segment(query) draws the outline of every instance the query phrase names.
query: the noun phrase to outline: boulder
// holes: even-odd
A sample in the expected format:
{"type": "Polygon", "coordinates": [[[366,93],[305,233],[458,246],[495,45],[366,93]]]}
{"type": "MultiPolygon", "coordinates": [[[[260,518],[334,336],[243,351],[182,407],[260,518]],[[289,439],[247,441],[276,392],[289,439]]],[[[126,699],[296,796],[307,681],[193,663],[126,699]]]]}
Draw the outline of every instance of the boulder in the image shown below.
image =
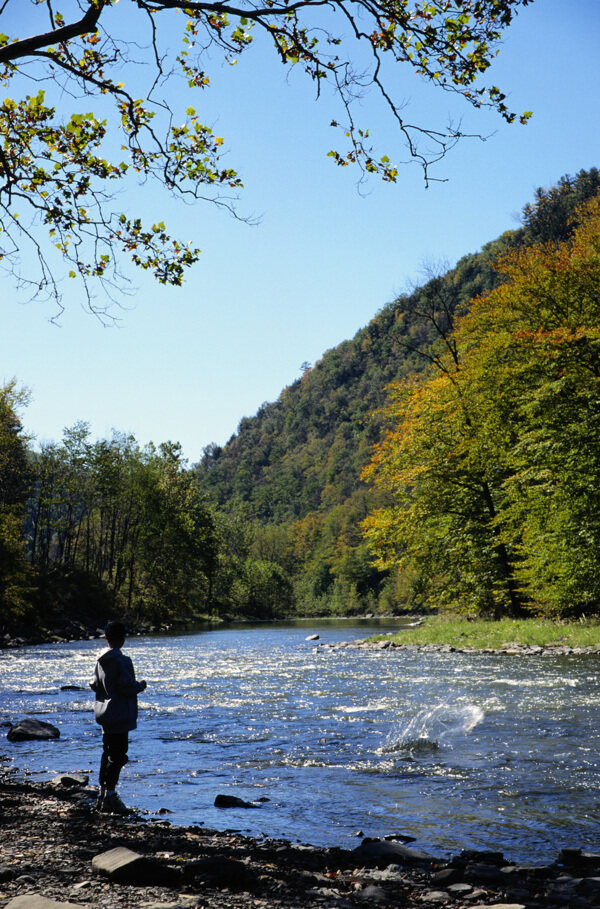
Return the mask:
{"type": "Polygon", "coordinates": [[[259,805],[253,802],[249,802],[234,796],[223,794],[219,794],[215,797],[214,806],[220,808],[235,808],[254,809],[259,807],[259,805]]]}
{"type": "Polygon", "coordinates": [[[92,861],[92,870],[97,875],[105,877],[116,883],[143,886],[173,886],[181,882],[182,877],[179,872],[124,847],[116,847],[106,852],[94,857],[92,861]]]}
{"type": "Polygon", "coordinates": [[[7,735],[8,740],[13,742],[31,740],[40,740],[59,739],[61,730],[49,723],[32,718],[26,718],[12,725],[7,735]]]}
{"type": "Polygon", "coordinates": [[[577,886],[578,892],[582,893],[594,899],[595,903],[600,895],[600,878],[596,877],[590,877],[588,878],[583,878],[577,886]]]}
{"type": "Polygon", "coordinates": [[[486,850],[481,850],[463,849],[457,859],[458,861],[467,862],[473,862],[489,864],[499,866],[506,865],[506,861],[502,852],[486,850]]]}
{"type": "Polygon", "coordinates": [[[365,838],[359,847],[352,851],[358,858],[383,859],[394,859],[395,861],[416,862],[434,862],[436,858],[421,850],[409,847],[397,842],[375,839],[365,838]]]}
{"type": "MultiPolygon", "coordinates": [[[[461,870],[455,867],[448,867],[434,873],[431,878],[432,882],[438,885],[445,886],[461,882],[461,870]]],[[[469,885],[469,890],[473,889],[469,885]]]]}
{"type": "Polygon", "coordinates": [[[471,862],[466,865],[463,874],[467,882],[474,882],[482,886],[489,886],[502,885],[507,880],[507,875],[496,865],[483,862],[471,862]]]}
{"type": "Polygon", "coordinates": [[[55,777],[51,781],[51,785],[61,788],[73,789],[83,787],[88,785],[89,779],[87,775],[82,773],[77,773],[73,774],[61,774],[55,777]]]}
{"type": "Polygon", "coordinates": [[[560,863],[568,867],[581,869],[600,868],[600,854],[585,852],[581,849],[577,848],[563,848],[559,855],[558,860],[560,863]]]}

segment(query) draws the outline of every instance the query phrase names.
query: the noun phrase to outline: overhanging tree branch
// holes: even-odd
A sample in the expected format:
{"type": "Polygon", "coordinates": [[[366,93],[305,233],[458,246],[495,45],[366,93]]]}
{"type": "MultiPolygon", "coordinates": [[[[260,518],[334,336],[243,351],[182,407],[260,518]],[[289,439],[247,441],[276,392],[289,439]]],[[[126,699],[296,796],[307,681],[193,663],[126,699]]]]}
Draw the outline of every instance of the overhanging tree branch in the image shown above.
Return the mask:
{"type": "Polygon", "coordinates": [[[109,4],[104,0],[94,0],[80,20],[65,26],[58,27],[48,32],[17,41],[0,48],[0,64],[7,63],[23,58],[41,49],[57,44],[66,44],[75,38],[80,37],[96,30],[98,22],[104,7],[109,4]]]}
{"type": "MultiPolygon", "coordinates": [[[[499,38],[518,10],[533,0],[315,0],[224,2],[217,0],[122,0],[118,8],[115,0],[61,0],[68,12],[58,13],[51,0],[32,0],[29,20],[21,14],[26,0],[5,0],[0,5],[0,18],[14,8],[17,22],[27,21],[30,31],[35,17],[45,15],[38,32],[27,38],[0,34],[0,73],[7,84],[17,76],[20,93],[25,79],[37,90],[0,103],[0,199],[8,211],[17,201],[25,210],[16,212],[9,227],[17,231],[29,207],[32,217],[22,238],[36,237],[40,227],[48,229],[47,241],[65,258],[70,276],[102,279],[106,272],[106,256],[112,264],[124,250],[136,266],[151,270],[160,282],[179,285],[185,270],[198,259],[199,249],[171,239],[161,221],[149,227],[116,207],[116,193],[107,191],[108,186],[133,186],[153,179],[170,193],[189,200],[208,200],[233,212],[242,183],[235,170],[219,163],[224,140],[201,123],[194,107],[186,104],[183,91],[157,100],[157,88],[182,75],[190,90],[207,87],[211,81],[205,70],[209,48],[217,48],[230,63],[252,43],[254,31],[267,35],[282,65],[301,68],[316,87],[317,98],[323,98],[322,86],[328,84],[345,122],[329,121],[340,130],[344,147],[327,152],[338,166],[358,166],[362,179],[373,174],[392,184],[400,172],[389,156],[376,151],[368,128],[355,121],[355,101],[371,88],[379,94],[395,124],[407,159],[421,166],[426,184],[437,178],[430,171],[466,133],[460,126],[443,130],[405,118],[402,103],[395,98],[384,60],[413,69],[417,76],[459,96],[474,108],[489,107],[510,123],[515,119],[498,87],[475,87],[475,79],[489,67],[499,38]],[[81,108],[83,99],[98,98],[102,115],[81,108]],[[48,98],[37,87],[46,81],[57,98],[48,98]],[[140,20],[148,35],[145,46],[142,30],[131,31],[140,20]],[[182,42],[178,51],[172,49],[176,29],[182,42]],[[121,136],[122,161],[113,140],[121,136]],[[64,97],[71,98],[72,111],[64,111],[64,97]]],[[[16,260],[14,248],[2,249],[2,221],[0,217],[0,258],[16,260]]]]}

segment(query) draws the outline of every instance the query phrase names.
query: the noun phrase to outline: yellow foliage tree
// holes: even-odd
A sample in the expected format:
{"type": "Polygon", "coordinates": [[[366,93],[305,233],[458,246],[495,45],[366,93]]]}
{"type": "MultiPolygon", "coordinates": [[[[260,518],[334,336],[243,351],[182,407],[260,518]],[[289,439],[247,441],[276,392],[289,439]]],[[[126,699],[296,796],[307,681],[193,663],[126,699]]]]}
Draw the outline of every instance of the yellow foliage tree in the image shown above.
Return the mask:
{"type": "Polygon", "coordinates": [[[578,211],[579,225],[571,240],[511,251],[496,264],[506,282],[475,301],[453,331],[455,358],[441,351],[426,376],[393,385],[385,412],[390,428],[364,473],[387,497],[387,505],[372,512],[363,526],[380,565],[416,568],[431,603],[493,614],[519,614],[526,606],[556,615],[600,608],[600,572],[597,561],[600,538],[600,460],[597,443],[600,418],[600,201],[597,197],[578,211]]]}

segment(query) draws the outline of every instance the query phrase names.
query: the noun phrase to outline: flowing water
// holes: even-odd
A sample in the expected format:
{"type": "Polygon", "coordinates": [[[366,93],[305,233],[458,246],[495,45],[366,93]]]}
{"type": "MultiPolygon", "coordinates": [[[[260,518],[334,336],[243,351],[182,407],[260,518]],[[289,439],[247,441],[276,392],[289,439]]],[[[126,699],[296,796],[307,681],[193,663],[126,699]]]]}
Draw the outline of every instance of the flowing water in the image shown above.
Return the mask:
{"type": "MultiPolygon", "coordinates": [[[[464,848],[501,849],[511,860],[540,862],[553,859],[562,846],[600,846],[600,656],[513,656],[393,651],[325,650],[305,638],[318,632],[322,643],[350,640],[393,627],[344,622],[227,627],[187,636],[133,638],[126,645],[139,677],[148,680],[148,689],[140,697],[139,728],[131,734],[130,762],[123,772],[120,792],[125,801],[151,816],[167,807],[171,823],[198,824],[325,845],[355,846],[359,830],[368,835],[406,834],[417,838],[417,845],[442,856],[464,848]],[[217,809],[212,805],[218,792],[257,802],[257,809],[217,809]]],[[[68,771],[91,771],[95,783],[100,749],[100,730],[92,719],[90,690],[60,691],[61,685],[86,686],[102,646],[100,640],[0,651],[0,723],[30,715],[53,723],[61,729],[60,741],[0,744],[0,758],[40,780],[68,771]]]]}

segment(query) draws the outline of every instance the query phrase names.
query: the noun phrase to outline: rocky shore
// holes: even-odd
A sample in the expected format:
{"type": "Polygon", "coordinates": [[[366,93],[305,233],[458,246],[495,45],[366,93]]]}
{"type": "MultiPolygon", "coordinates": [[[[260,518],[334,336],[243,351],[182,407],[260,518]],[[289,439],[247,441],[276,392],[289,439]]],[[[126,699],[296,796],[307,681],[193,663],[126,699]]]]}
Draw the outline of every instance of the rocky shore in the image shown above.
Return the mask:
{"type": "Polygon", "coordinates": [[[400,836],[377,840],[366,839],[354,850],[316,848],[280,840],[256,839],[196,826],[187,828],[171,826],[166,819],[145,820],[136,816],[104,815],[94,811],[95,792],[75,776],[63,776],[50,783],[32,783],[6,774],[0,778],[0,908],[5,909],[57,909],[57,905],[109,909],[301,909],[357,909],[374,906],[391,906],[406,909],[445,906],[455,909],[549,909],[557,906],[572,909],[600,905],[600,855],[565,849],[551,866],[517,865],[499,853],[465,851],[446,861],[426,854],[400,836]]]}
{"type": "MultiPolygon", "coordinates": [[[[0,649],[15,649],[27,646],[52,643],[61,643],[86,640],[104,639],[104,630],[96,623],[85,623],[80,621],[72,620],[46,629],[36,629],[32,632],[23,632],[19,634],[0,633],[0,649]]],[[[132,634],[136,636],[147,634],[163,634],[178,630],[177,628],[169,625],[138,624],[132,634]]],[[[188,626],[182,626],[180,630],[185,630],[188,626]]]]}
{"type": "Polygon", "coordinates": [[[600,645],[588,646],[550,645],[546,646],[511,643],[499,648],[484,648],[464,647],[438,643],[422,644],[401,643],[391,639],[396,633],[390,632],[384,636],[389,639],[372,640],[368,638],[359,640],[330,643],[318,643],[318,648],[325,651],[345,649],[358,649],[378,651],[393,650],[400,650],[418,652],[458,653],[473,654],[479,653],[490,654],[532,656],[545,656],[595,654],[600,654],[600,645]]]}

